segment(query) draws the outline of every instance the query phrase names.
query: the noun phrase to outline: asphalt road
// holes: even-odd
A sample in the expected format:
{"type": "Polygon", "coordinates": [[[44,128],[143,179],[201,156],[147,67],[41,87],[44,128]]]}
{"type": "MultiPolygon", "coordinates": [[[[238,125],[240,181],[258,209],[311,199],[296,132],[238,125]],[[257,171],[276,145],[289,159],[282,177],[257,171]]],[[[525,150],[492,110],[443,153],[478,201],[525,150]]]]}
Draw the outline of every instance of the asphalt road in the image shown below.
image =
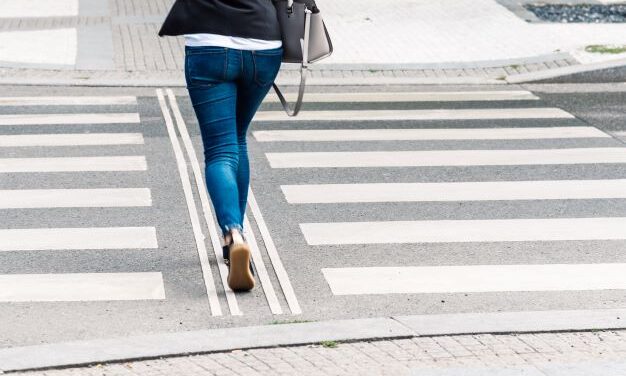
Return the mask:
{"type": "MultiPolygon", "coordinates": [[[[248,215],[268,275],[263,287],[234,297],[242,315],[233,315],[220,276],[206,222],[183,137],[178,137],[193,198],[188,206],[167,125],[154,89],[14,87],[3,90],[4,97],[45,96],[136,96],[137,104],[97,105],[0,105],[0,139],[0,190],[127,188],[150,189],[150,204],[116,207],[99,203],[88,207],[27,207],[29,200],[0,209],[0,230],[141,227],[155,230],[156,247],[81,247],[80,239],[75,245],[45,246],[23,236],[14,241],[0,239],[0,277],[22,275],[19,285],[5,282],[4,302],[0,302],[0,347],[166,331],[183,331],[203,328],[256,325],[289,320],[319,320],[427,313],[609,308],[626,305],[626,287],[622,281],[626,232],[614,219],[626,217],[626,198],[618,193],[596,198],[593,190],[586,190],[585,198],[567,197],[568,191],[540,188],[537,199],[489,199],[490,194],[503,194],[502,188],[483,187],[477,191],[483,200],[449,198],[447,189],[433,193],[439,200],[393,199],[358,202],[358,191],[341,202],[289,203],[281,186],[331,184],[497,182],[568,180],[575,189],[582,181],[626,179],[626,162],[604,162],[600,148],[612,149],[619,160],[626,142],[626,121],[626,85],[619,83],[600,85],[529,85],[525,87],[421,87],[313,88],[309,90],[353,94],[358,91],[387,92],[530,90],[540,99],[448,101],[393,100],[352,102],[308,103],[303,112],[333,111],[334,120],[255,121],[250,128],[249,147],[252,169],[252,189],[263,219],[249,209],[248,215]],[[454,137],[385,140],[315,141],[306,136],[300,141],[260,141],[254,132],[271,130],[372,129],[487,129],[487,133],[500,128],[529,129],[536,127],[594,127],[600,130],[594,137],[519,138],[454,137]],[[103,292],[80,280],[41,298],[18,302],[33,275],[68,275],[91,276],[102,273],[161,274],[164,297],[159,297],[159,284],[143,298],[95,301],[89,298],[103,292]],[[406,165],[406,157],[390,155],[395,167],[374,156],[374,166],[362,166],[365,154],[348,154],[354,167],[271,167],[271,153],[332,152],[449,151],[449,156],[436,156],[430,165],[406,165]],[[129,171],[6,172],[8,158],[43,158],[32,162],[30,169],[41,169],[54,157],[104,157],[109,156],[145,157],[146,168],[129,171]],[[144,142],[105,145],[13,146],[9,143],[26,141],[3,136],[72,133],[139,133],[144,142]],[[406,111],[493,109],[535,109],[548,107],[562,109],[558,118],[486,119],[482,114],[473,119],[405,120],[406,111]],[[533,162],[498,162],[498,154],[481,165],[457,150],[542,150],[547,151],[583,148],[581,159],[597,157],[601,162],[547,163],[540,156],[533,162]],[[140,123],[24,124],[25,118],[10,119],[7,115],[139,113],[140,123]],[[197,212],[210,267],[222,316],[214,316],[216,305],[210,306],[189,208],[197,212]],[[579,228],[566,221],[562,240],[542,240],[554,222],[501,222],[505,220],[581,219],[591,219],[579,228]],[[428,233],[410,232],[408,241],[403,224],[421,226],[427,222],[456,241],[426,241],[428,233]],[[354,120],[344,112],[350,110],[372,117],[372,110],[393,110],[388,120],[354,120]],[[589,264],[614,264],[606,273],[607,281],[590,282],[589,264]],[[350,278],[347,267],[372,274],[346,292],[338,292],[350,278]],[[487,228],[471,241],[459,226],[462,222],[471,228],[481,220],[487,228]],[[471,284],[483,274],[500,278],[484,292],[471,284]],[[407,293],[383,291],[389,283],[405,278],[407,293]],[[273,244],[295,294],[290,295],[276,263],[273,244]],[[326,244],[316,243],[309,224],[329,224],[320,231],[326,244]],[[74,289],[87,292],[75,301],[54,298],[74,289]],[[380,222],[354,232],[345,223],[380,222]],[[514,231],[524,240],[488,240],[514,231]],[[594,218],[608,218],[607,228],[590,229],[594,218]],[[283,314],[273,312],[272,291],[283,314]],[[578,269],[549,269],[553,265],[582,266],[578,269]],[[567,279],[584,281],[573,287],[564,286],[567,279]],[[294,297],[303,313],[292,314],[294,297]],[[390,226],[382,236],[371,229],[390,226]],[[34,244],[29,249],[19,250],[21,243],[34,244]],[[607,230],[610,235],[588,235],[607,230]],[[528,225],[528,232],[515,227],[528,225]]],[[[202,147],[194,114],[184,90],[177,90],[177,101],[203,172],[202,147]]],[[[280,110],[276,103],[265,103],[260,111],[280,110]]],[[[315,201],[312,193],[301,194],[304,201],[315,201]]],[[[296,154],[286,162],[299,163],[296,154]]]]}

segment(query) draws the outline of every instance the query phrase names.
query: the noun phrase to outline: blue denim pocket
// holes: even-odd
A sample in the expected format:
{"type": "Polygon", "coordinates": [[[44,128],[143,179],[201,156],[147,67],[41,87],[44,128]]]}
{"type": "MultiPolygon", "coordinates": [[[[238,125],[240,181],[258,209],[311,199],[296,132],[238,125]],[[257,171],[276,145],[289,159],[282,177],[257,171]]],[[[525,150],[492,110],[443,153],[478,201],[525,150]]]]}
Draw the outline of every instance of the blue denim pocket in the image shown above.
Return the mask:
{"type": "Polygon", "coordinates": [[[264,86],[271,85],[274,81],[277,75],[281,65],[283,52],[283,47],[278,48],[252,51],[252,56],[254,64],[254,80],[257,85],[264,86]]]}
{"type": "Polygon", "coordinates": [[[228,62],[227,55],[227,49],[223,47],[211,46],[206,47],[187,47],[185,57],[185,75],[187,87],[201,87],[213,86],[222,82],[226,79],[227,66],[228,62]]]}

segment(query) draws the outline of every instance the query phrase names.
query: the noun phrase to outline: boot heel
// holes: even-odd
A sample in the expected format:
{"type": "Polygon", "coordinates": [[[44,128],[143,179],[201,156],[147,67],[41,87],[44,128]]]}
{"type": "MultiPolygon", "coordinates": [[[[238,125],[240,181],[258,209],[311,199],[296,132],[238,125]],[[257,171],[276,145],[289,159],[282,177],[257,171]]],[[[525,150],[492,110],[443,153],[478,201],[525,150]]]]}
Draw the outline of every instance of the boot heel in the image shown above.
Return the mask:
{"type": "Polygon", "coordinates": [[[230,245],[229,256],[229,273],[227,281],[230,288],[234,291],[247,291],[252,289],[255,285],[255,281],[250,269],[251,252],[249,246],[245,243],[238,243],[230,245]]]}

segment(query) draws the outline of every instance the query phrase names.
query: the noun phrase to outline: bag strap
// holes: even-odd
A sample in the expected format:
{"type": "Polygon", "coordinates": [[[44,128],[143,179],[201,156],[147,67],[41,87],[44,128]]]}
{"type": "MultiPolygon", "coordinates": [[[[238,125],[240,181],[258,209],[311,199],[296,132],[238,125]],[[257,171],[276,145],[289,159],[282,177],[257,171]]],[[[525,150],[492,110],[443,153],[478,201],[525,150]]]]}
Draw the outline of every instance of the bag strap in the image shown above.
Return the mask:
{"type": "Polygon", "coordinates": [[[308,56],[310,32],[310,25],[311,11],[305,8],[305,22],[304,35],[302,43],[303,59],[300,68],[300,81],[298,95],[293,110],[290,106],[283,94],[274,82],[273,87],[284,109],[289,116],[296,116],[299,112],[302,105],[308,71],[308,56]]]}
{"type": "Polygon", "coordinates": [[[301,108],[303,102],[304,90],[305,92],[306,79],[308,71],[306,66],[301,66],[300,82],[299,87],[298,95],[295,104],[292,110],[290,105],[285,98],[283,94],[276,84],[274,82],[273,87],[284,109],[289,116],[296,116],[299,112],[301,108]]]}

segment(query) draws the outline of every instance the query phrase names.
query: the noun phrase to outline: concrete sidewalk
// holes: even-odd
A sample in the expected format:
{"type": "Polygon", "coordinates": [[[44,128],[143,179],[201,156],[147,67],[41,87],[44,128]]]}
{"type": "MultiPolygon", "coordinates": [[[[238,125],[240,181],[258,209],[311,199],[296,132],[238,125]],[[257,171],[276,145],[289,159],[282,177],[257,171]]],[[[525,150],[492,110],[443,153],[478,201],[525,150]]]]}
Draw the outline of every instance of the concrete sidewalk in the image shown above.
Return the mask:
{"type": "MultiPolygon", "coordinates": [[[[593,44],[624,44],[625,24],[558,24],[527,22],[528,15],[517,10],[525,0],[448,0],[444,1],[398,0],[391,6],[376,0],[346,0],[340,1],[318,0],[335,46],[335,53],[330,57],[313,66],[311,84],[372,82],[379,83],[502,83],[509,81],[523,81],[577,71],[586,65],[626,58],[623,54],[591,54],[584,51],[585,46],[593,44]]],[[[5,0],[0,6],[0,83],[119,85],[183,85],[182,67],[184,52],[182,38],[159,38],[156,33],[173,0],[144,1],[138,0],[121,1],[67,0],[51,2],[40,0],[5,0]]],[[[292,66],[285,66],[279,77],[279,84],[294,84],[298,74],[292,66]]],[[[623,60],[610,66],[625,65],[623,60]]]]}
{"type": "MultiPolygon", "coordinates": [[[[589,361],[585,375],[609,375],[595,370],[607,371],[611,366],[626,372],[626,362],[606,365],[607,361],[623,359],[626,348],[626,325],[621,318],[626,314],[624,309],[504,312],[402,316],[361,319],[308,322],[278,321],[271,325],[217,329],[172,333],[157,333],[125,338],[99,339],[0,349],[0,371],[9,372],[82,366],[72,374],[142,375],[171,374],[171,369],[185,370],[177,374],[230,374],[234,375],[273,374],[364,374],[363,365],[367,374],[409,374],[415,369],[425,369],[430,376],[435,368],[442,375],[518,375],[559,375],[574,361],[589,361]],[[328,349],[340,348],[339,357],[333,357],[336,353],[328,353],[332,361],[314,359],[319,344],[328,349]],[[85,369],[88,365],[136,361],[134,367],[115,365],[85,369]],[[251,354],[266,353],[263,367],[259,368],[251,354]],[[216,367],[229,369],[230,373],[216,372],[198,365],[210,363],[216,367]],[[550,371],[555,373],[541,373],[548,363],[564,365],[550,371]],[[143,359],[159,359],[171,357],[168,361],[136,362],[143,359]],[[376,355],[362,349],[371,348],[376,352],[379,344],[383,352],[376,355]],[[211,354],[198,357],[180,357],[188,354],[211,354]],[[358,359],[369,356],[371,365],[358,359]],[[488,372],[479,367],[497,367],[488,372]],[[524,373],[503,366],[521,368],[524,373]]],[[[66,371],[50,372],[55,375],[66,371]]]]}
{"type": "Polygon", "coordinates": [[[23,376],[103,376],[235,375],[297,375],[301,376],[312,375],[473,376],[573,376],[577,375],[594,376],[620,376],[626,374],[626,331],[601,331],[597,332],[545,333],[502,335],[489,334],[427,337],[349,342],[341,343],[330,341],[309,345],[241,350],[189,356],[109,364],[97,364],[85,367],[14,373],[23,376]]]}

